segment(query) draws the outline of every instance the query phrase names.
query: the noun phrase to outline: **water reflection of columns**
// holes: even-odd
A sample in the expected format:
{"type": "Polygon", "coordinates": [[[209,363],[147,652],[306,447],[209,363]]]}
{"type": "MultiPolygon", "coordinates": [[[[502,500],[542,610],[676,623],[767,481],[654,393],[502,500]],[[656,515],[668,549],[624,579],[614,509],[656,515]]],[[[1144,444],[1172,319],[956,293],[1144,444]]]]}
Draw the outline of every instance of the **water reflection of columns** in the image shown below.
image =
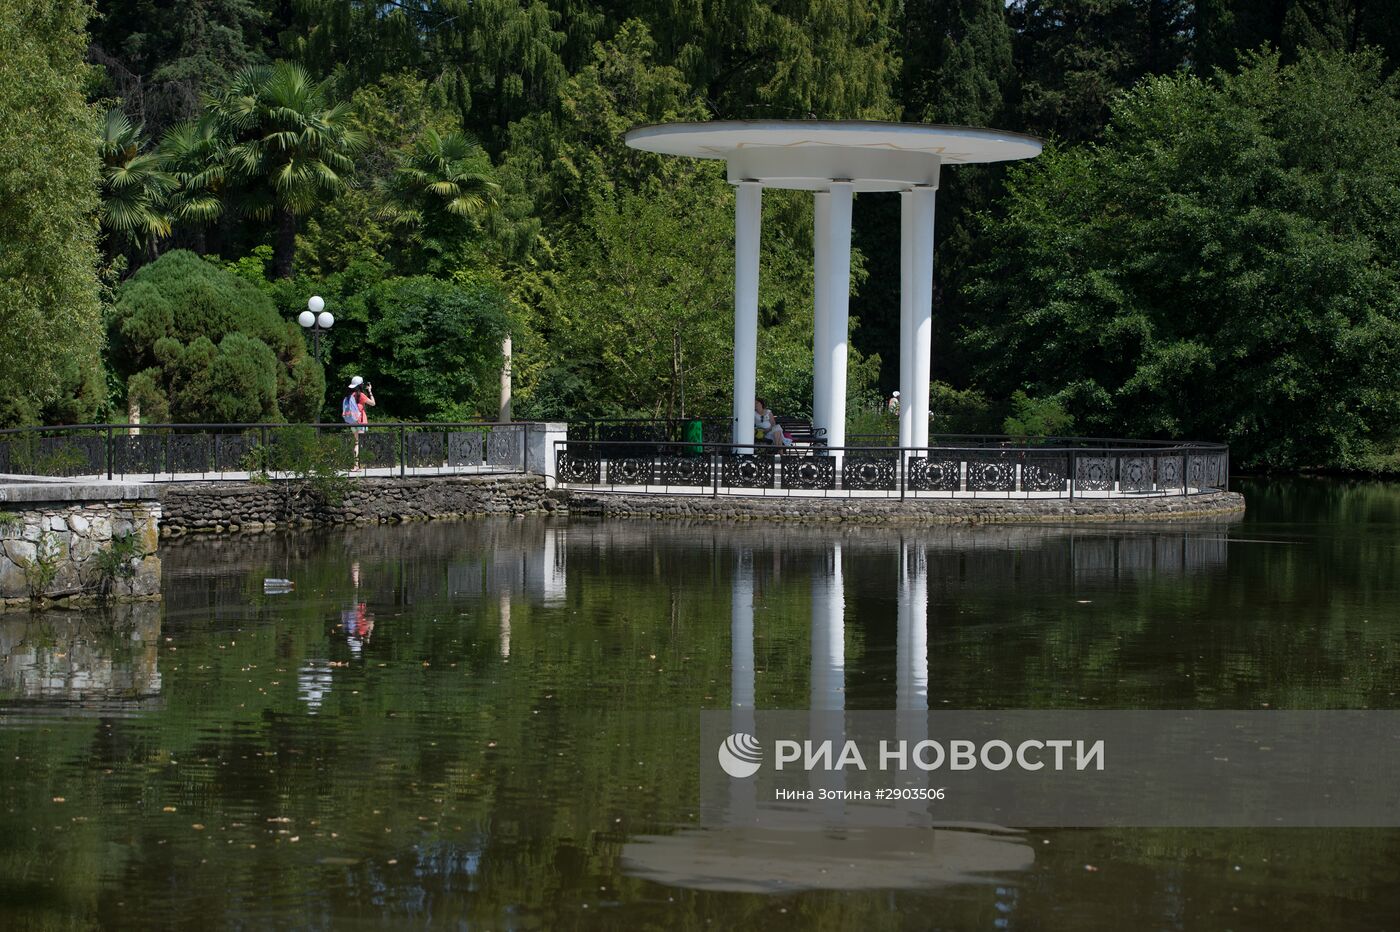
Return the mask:
{"type": "Polygon", "coordinates": [[[898,601],[897,630],[897,672],[896,709],[900,711],[926,711],[928,707],[928,631],[927,556],[923,546],[902,541],[898,601]]]}
{"type": "MultiPolygon", "coordinates": [[[[755,734],[755,713],[754,626],[754,569],[752,552],[740,549],[735,552],[733,573],[731,581],[731,733],[755,734]]],[[[756,812],[757,796],[756,780],[728,780],[730,818],[736,823],[752,821],[756,812]]]]}
{"type": "Polygon", "coordinates": [[[844,711],[844,598],[840,544],[835,544],[832,550],[824,555],[825,567],[818,567],[812,582],[811,707],[812,711],[844,711]]]}
{"type": "MultiPolygon", "coordinates": [[[[830,741],[834,755],[838,755],[845,739],[844,718],[844,592],[840,543],[822,555],[813,575],[811,604],[812,608],[810,684],[811,738],[814,743],[830,741]]],[[[844,776],[837,770],[828,774],[815,769],[811,774],[812,788],[841,789],[845,784],[844,776]]]]}
{"type": "Polygon", "coordinates": [[[511,594],[509,589],[504,589],[501,593],[499,599],[500,629],[500,653],[502,658],[508,659],[510,654],[511,638],[511,594]]]}
{"type": "MultiPolygon", "coordinates": [[[[923,544],[901,539],[897,601],[896,714],[898,738],[910,750],[927,737],[928,683],[928,631],[927,553],[923,544]]],[[[911,766],[905,771],[901,784],[911,788],[922,788],[929,784],[928,773],[911,766]]],[[[929,809],[927,801],[911,800],[901,804],[921,822],[929,809]]]]}

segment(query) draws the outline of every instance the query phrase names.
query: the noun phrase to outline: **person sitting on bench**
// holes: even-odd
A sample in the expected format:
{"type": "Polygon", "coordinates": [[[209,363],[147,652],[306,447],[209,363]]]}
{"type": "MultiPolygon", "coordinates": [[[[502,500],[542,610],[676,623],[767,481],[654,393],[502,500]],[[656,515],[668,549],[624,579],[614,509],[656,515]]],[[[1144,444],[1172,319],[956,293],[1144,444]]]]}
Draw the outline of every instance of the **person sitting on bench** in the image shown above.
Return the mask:
{"type": "Polygon", "coordinates": [[[761,433],[764,439],[775,446],[781,448],[792,445],[791,439],[787,437],[786,433],[774,413],[768,406],[764,399],[758,397],[755,404],[755,426],[756,434],[761,433]]]}

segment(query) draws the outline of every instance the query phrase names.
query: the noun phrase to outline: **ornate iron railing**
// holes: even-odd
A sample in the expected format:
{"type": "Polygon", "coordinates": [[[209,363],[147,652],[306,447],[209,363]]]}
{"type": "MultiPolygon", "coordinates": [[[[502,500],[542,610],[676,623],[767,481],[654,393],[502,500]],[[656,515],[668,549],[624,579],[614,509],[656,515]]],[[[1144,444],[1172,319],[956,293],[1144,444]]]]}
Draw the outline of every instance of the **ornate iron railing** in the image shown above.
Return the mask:
{"type": "MultiPolygon", "coordinates": [[[[336,460],[354,459],[351,425],[331,423],[310,425],[280,424],[116,424],[0,429],[0,474],[52,477],[134,478],[161,481],[239,477],[278,462],[276,451],[307,430],[332,441],[344,455],[336,460]]],[[[455,422],[451,423],[388,422],[367,425],[360,434],[358,465],[365,475],[414,475],[471,472],[521,473],[527,470],[526,423],[455,422]]]]}
{"type": "Polygon", "coordinates": [[[940,443],[924,448],[869,446],[800,449],[706,443],[620,443],[572,440],[555,442],[555,475],[560,484],[599,491],[646,492],[667,494],[862,495],[893,497],[980,497],[1025,498],[1126,497],[1152,495],[1192,495],[1229,489],[1228,447],[1222,444],[1200,443],[1097,441],[1049,445],[1019,443],[1010,438],[981,437],[981,443],[940,443]]]}

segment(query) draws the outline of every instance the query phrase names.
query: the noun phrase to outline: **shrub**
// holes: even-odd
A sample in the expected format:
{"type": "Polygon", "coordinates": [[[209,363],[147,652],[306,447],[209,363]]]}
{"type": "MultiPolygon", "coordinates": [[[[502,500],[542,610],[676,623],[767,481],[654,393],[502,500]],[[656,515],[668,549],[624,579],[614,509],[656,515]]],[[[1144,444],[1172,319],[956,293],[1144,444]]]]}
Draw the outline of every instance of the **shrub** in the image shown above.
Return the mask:
{"type": "Polygon", "coordinates": [[[109,325],[114,367],[126,382],[128,397],[140,404],[146,422],[168,419],[178,422],[257,422],[316,419],[325,393],[325,380],[320,365],[310,358],[297,322],[280,317],[271,299],[251,283],[186,251],[176,250],[141,269],[118,290],[109,325]]]}

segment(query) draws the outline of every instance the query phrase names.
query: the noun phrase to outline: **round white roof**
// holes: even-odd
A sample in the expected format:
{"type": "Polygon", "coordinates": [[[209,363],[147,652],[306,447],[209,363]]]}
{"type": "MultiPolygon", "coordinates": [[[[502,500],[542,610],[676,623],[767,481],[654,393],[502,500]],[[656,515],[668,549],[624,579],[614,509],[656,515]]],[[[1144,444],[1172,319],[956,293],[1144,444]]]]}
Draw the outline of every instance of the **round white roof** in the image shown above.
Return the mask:
{"type": "Polygon", "coordinates": [[[894,190],[918,186],[937,187],[939,166],[1032,158],[1042,151],[1042,140],[1025,134],[973,127],[864,121],[754,120],[644,125],[628,131],[624,141],[633,148],[665,154],[726,160],[731,181],[757,181],[768,186],[823,190],[834,180],[850,181],[857,190],[894,190]]]}

